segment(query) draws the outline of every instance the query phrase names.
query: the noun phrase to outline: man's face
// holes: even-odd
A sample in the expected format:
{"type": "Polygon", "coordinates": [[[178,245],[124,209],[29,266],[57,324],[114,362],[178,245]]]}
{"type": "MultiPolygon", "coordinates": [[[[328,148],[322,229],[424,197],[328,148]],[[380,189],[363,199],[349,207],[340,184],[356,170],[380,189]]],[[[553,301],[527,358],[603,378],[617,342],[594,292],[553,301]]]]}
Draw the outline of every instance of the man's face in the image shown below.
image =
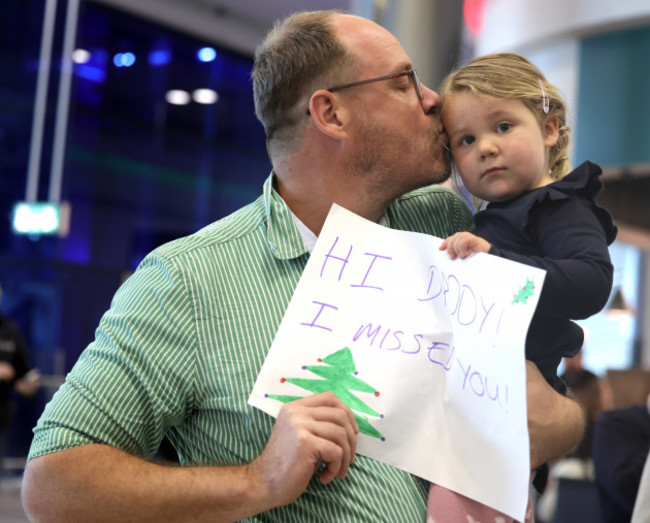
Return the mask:
{"type": "MultiPolygon", "coordinates": [[[[395,79],[372,83],[337,92],[341,96],[349,96],[357,124],[357,147],[353,167],[355,174],[367,176],[380,192],[392,197],[422,186],[447,180],[449,174],[449,161],[444,153],[443,144],[447,142],[438,112],[431,109],[439,105],[438,94],[421,85],[423,99],[419,100],[413,85],[414,77],[402,76],[395,79]]],[[[345,80],[362,80],[409,70],[412,66],[408,57],[395,37],[383,28],[365,19],[342,16],[338,28],[338,36],[357,58],[360,65],[358,78],[345,80]]]]}

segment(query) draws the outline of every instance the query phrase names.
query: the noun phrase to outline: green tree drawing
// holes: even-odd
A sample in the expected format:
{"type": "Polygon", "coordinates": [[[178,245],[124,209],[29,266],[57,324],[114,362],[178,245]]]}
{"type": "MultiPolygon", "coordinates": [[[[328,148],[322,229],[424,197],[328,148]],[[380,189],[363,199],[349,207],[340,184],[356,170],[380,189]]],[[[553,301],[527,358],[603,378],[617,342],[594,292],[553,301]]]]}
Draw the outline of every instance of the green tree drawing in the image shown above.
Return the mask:
{"type": "MultiPolygon", "coordinates": [[[[287,382],[298,386],[313,393],[319,393],[327,391],[331,391],[352,410],[359,427],[361,433],[380,439],[384,441],[383,435],[372,426],[365,415],[382,418],[383,416],[367,405],[350,391],[356,391],[370,393],[379,396],[379,392],[370,385],[356,377],[356,366],[350,349],[346,347],[317,361],[327,365],[310,365],[301,367],[324,379],[282,378],[282,382],[287,382]]],[[[302,398],[301,396],[279,395],[266,394],[266,397],[286,403],[302,398]]]]}
{"type": "Polygon", "coordinates": [[[518,290],[517,294],[515,295],[511,304],[520,303],[527,304],[527,298],[533,296],[535,287],[534,286],[534,280],[527,278],[526,284],[518,290]]]}

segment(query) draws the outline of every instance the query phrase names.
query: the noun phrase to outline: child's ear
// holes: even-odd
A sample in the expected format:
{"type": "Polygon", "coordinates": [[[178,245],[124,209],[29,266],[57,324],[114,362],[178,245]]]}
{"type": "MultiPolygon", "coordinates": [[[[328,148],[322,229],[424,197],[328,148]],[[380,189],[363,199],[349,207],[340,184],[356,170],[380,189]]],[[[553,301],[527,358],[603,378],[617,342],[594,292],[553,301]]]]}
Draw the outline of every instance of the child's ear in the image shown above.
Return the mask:
{"type": "Polygon", "coordinates": [[[546,147],[552,147],[556,144],[559,137],[559,120],[554,117],[547,119],[543,126],[544,138],[544,142],[546,147]]]}

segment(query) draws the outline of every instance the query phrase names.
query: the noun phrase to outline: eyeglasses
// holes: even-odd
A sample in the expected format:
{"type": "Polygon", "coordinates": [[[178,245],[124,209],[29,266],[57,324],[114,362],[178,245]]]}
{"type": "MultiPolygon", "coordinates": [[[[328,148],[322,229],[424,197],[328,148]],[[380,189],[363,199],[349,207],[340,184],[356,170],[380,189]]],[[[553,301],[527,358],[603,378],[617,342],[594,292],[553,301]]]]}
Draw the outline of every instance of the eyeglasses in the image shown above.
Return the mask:
{"type": "MultiPolygon", "coordinates": [[[[406,76],[411,77],[413,86],[419,101],[423,100],[421,85],[416,69],[410,69],[410,70],[392,74],[364,80],[354,82],[332,87],[325,90],[333,92],[349,88],[382,81],[390,80],[406,76]]],[[[309,108],[305,114],[310,115],[309,108]]]]}
{"type": "Polygon", "coordinates": [[[329,88],[328,91],[333,92],[349,88],[363,85],[371,83],[399,78],[404,76],[408,76],[412,78],[415,91],[418,98],[421,102],[423,98],[420,81],[416,69],[410,69],[410,70],[388,75],[386,75],[370,79],[354,82],[329,88]]]}

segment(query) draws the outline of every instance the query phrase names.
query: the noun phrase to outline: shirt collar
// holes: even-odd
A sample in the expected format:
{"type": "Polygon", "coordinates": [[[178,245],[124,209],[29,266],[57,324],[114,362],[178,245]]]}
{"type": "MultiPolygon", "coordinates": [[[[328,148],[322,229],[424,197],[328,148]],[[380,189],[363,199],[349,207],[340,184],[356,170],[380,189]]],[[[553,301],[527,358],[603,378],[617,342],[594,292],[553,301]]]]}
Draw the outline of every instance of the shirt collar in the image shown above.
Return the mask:
{"type": "Polygon", "coordinates": [[[312,252],[318,238],[293,212],[292,211],[291,215],[305,246],[310,253],[312,252]]]}
{"type": "MultiPolygon", "coordinates": [[[[293,213],[274,188],[274,181],[275,175],[273,171],[264,183],[263,195],[268,226],[268,239],[271,251],[277,259],[289,259],[296,258],[312,251],[318,237],[293,213]]],[[[384,213],[378,223],[381,225],[390,227],[388,214],[384,213]]]]}
{"type": "Polygon", "coordinates": [[[292,217],[292,213],[288,206],[274,188],[274,181],[275,175],[273,171],[264,183],[263,190],[263,196],[267,225],[267,237],[271,251],[276,258],[285,260],[297,258],[309,252],[297,227],[292,217]]]}

